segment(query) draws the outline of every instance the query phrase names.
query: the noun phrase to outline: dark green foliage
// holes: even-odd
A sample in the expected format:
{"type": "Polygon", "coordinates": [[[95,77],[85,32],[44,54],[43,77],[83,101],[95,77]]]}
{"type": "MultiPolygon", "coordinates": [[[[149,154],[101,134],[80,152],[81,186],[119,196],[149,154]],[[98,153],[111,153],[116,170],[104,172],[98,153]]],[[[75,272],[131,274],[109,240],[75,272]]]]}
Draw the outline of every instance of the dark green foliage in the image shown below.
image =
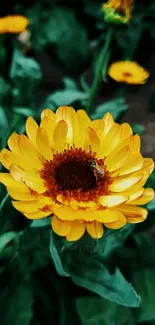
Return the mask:
{"type": "MultiPolygon", "coordinates": [[[[148,218],[141,224],[133,225],[129,224],[118,230],[105,229],[104,237],[96,241],[87,234],[77,242],[69,242],[53,233],[51,229],[51,217],[32,221],[27,219],[12,207],[11,200],[4,187],[0,183],[0,325],[7,325],[122,325],[155,324],[155,199],[145,206],[148,210],[148,218]]],[[[152,81],[153,70],[151,66],[152,54],[154,50],[155,26],[155,7],[154,0],[142,1],[135,0],[132,11],[132,20],[127,24],[119,25],[112,22],[106,22],[101,7],[107,0],[79,0],[75,1],[67,0],[40,0],[32,3],[15,1],[15,8],[8,8],[8,15],[12,12],[21,13],[28,17],[30,21],[28,29],[30,33],[29,46],[22,44],[16,35],[0,35],[0,150],[7,146],[7,140],[10,134],[15,131],[21,133],[25,133],[25,122],[28,116],[33,116],[39,123],[41,110],[47,107],[55,111],[60,105],[73,105],[76,110],[85,109],[92,119],[101,119],[106,112],[110,112],[115,120],[119,122],[123,116],[130,111],[131,101],[129,97],[132,92],[138,97],[138,86],[125,87],[111,80],[107,75],[109,63],[120,60],[133,60],[150,70],[152,81]],[[89,106],[92,92],[92,85],[96,77],[99,77],[92,107],[89,106]],[[102,49],[106,41],[110,29],[111,36],[104,60],[102,49]],[[48,67],[52,61],[52,69],[48,67]],[[44,63],[41,59],[45,56],[44,63]],[[103,67],[98,63],[103,62],[103,67]]],[[[145,130],[140,118],[138,122],[133,113],[133,120],[131,124],[134,134],[142,135],[145,130]]],[[[154,114],[155,105],[155,93],[152,87],[151,96],[147,99],[149,114],[154,114]]],[[[155,174],[154,170],[145,186],[155,188],[155,174]]],[[[1,172],[7,171],[0,165],[1,172]]],[[[154,121],[154,115],[147,119],[154,121]]],[[[145,84],[141,89],[145,91],[145,84]]]]}

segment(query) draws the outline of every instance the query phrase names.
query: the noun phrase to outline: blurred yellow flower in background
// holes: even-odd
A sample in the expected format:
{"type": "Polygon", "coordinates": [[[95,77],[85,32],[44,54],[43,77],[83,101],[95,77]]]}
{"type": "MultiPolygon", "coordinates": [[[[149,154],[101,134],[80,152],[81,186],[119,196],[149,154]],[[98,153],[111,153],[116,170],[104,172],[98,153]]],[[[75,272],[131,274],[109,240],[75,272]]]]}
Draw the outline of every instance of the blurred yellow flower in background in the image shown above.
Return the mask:
{"type": "Polygon", "coordinates": [[[13,33],[20,33],[24,31],[27,27],[29,23],[29,21],[26,17],[19,15],[12,15],[8,16],[0,18],[0,34],[13,33]]]}
{"type": "Polygon", "coordinates": [[[138,135],[133,135],[131,127],[126,123],[121,124],[115,123],[110,113],[105,114],[103,118],[91,121],[84,110],[75,111],[72,107],[61,106],[57,109],[56,113],[49,109],[45,109],[41,115],[41,122],[39,126],[32,117],[28,118],[26,124],[27,136],[13,133],[8,140],[8,146],[11,150],[3,149],[0,154],[0,160],[4,167],[9,170],[9,173],[0,173],[0,182],[5,185],[10,196],[15,200],[11,202],[15,208],[30,219],[40,219],[52,215],[52,227],[54,232],[70,241],[75,241],[82,237],[86,231],[92,238],[101,238],[104,232],[104,227],[115,229],[123,227],[127,223],[138,223],[144,221],[147,216],[147,209],[138,206],[150,202],[154,196],[154,191],[150,188],[144,189],[143,187],[154,167],[154,163],[152,159],[142,157],[140,150],[140,139],[138,135]]]}
{"type": "Polygon", "coordinates": [[[134,1],[135,0],[109,0],[107,3],[103,4],[102,9],[104,11],[108,19],[108,16],[112,18],[113,15],[113,19],[116,20],[124,22],[128,22],[130,20],[131,16],[131,7],[134,1]],[[120,13],[121,15],[118,14],[120,13]]]}
{"type": "Polygon", "coordinates": [[[149,76],[149,72],[135,62],[131,61],[119,61],[112,63],[109,68],[108,73],[111,78],[118,82],[123,82],[129,84],[144,84],[147,80],[149,76]]]}

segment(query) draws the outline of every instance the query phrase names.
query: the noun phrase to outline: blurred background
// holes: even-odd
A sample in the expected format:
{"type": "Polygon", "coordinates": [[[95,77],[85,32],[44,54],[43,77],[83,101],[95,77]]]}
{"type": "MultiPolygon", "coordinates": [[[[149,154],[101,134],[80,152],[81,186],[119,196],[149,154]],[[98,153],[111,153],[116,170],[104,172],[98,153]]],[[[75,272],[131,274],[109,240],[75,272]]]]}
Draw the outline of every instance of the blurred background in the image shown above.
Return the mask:
{"type": "MultiPolygon", "coordinates": [[[[25,121],[30,114],[39,122],[41,110],[47,107],[54,111],[61,105],[72,105],[76,110],[82,108],[87,111],[89,94],[97,69],[101,50],[105,42],[108,29],[112,28],[113,36],[110,47],[110,55],[107,70],[111,63],[122,60],[133,60],[149,72],[149,77],[145,84],[129,84],[117,82],[110,77],[108,73],[102,72],[99,85],[90,116],[94,118],[100,118],[109,110],[117,122],[130,122],[134,133],[141,135],[143,156],[155,158],[155,8],[154,0],[133,0],[131,19],[126,23],[116,23],[115,10],[110,21],[103,15],[102,6],[108,1],[100,0],[43,0],[33,1],[29,0],[15,1],[3,1],[0,10],[0,150],[7,146],[7,140],[10,134],[15,131],[21,133],[25,132],[25,121]],[[17,32],[19,22],[9,22],[9,27],[5,27],[3,18],[9,15],[22,15],[28,19],[28,26],[22,31],[17,32]]],[[[54,267],[47,251],[48,239],[43,230],[33,226],[28,228],[30,221],[12,207],[11,202],[7,195],[3,185],[0,189],[1,206],[0,217],[0,235],[9,234],[4,242],[0,236],[0,319],[2,325],[49,325],[53,324],[66,325],[101,325],[120,325],[155,324],[155,264],[154,260],[155,252],[155,224],[154,220],[155,200],[148,206],[149,212],[149,218],[143,223],[118,235],[114,233],[108,244],[104,242],[106,254],[106,263],[114,263],[113,269],[117,265],[129,281],[133,281],[134,286],[143,299],[143,303],[138,311],[104,300],[89,291],[79,287],[64,275],[59,277],[54,267]],[[19,242],[16,238],[15,232],[22,235],[19,242]],[[122,251],[118,250],[122,244],[122,251]],[[95,316],[92,318],[92,310],[95,316]]],[[[92,254],[92,243],[88,242],[88,252],[82,254],[82,262],[92,254]]],[[[146,185],[155,189],[155,171],[146,185]]],[[[119,4],[119,0],[114,0],[115,4],[119,4]]],[[[61,247],[61,240],[57,248],[61,247]]],[[[0,166],[1,172],[5,169],[0,166]]]]}

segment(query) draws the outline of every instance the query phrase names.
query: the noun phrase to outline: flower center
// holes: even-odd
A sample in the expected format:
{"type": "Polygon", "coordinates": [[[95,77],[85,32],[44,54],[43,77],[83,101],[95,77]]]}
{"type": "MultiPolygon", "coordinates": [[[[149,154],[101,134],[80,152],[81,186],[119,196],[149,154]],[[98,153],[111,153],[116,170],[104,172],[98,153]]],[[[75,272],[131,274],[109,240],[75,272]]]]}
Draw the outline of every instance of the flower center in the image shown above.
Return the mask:
{"type": "Polygon", "coordinates": [[[96,179],[93,171],[86,161],[84,162],[74,159],[63,163],[55,169],[55,178],[58,185],[62,191],[69,190],[76,190],[80,189],[84,192],[93,188],[96,186],[96,179]]]}
{"type": "Polygon", "coordinates": [[[124,72],[123,75],[125,78],[131,77],[132,75],[132,74],[128,72],[124,72]]]}
{"type": "Polygon", "coordinates": [[[73,148],[72,147],[68,150],[64,150],[62,153],[58,153],[54,155],[53,160],[45,162],[43,168],[40,173],[40,177],[44,180],[46,191],[43,195],[49,196],[56,201],[57,196],[61,194],[67,199],[73,198],[78,201],[96,201],[98,196],[102,195],[106,195],[108,192],[108,186],[111,182],[109,174],[106,170],[106,166],[104,166],[104,161],[96,159],[96,154],[90,150],[90,152],[86,152],[81,149],[73,148]]]}

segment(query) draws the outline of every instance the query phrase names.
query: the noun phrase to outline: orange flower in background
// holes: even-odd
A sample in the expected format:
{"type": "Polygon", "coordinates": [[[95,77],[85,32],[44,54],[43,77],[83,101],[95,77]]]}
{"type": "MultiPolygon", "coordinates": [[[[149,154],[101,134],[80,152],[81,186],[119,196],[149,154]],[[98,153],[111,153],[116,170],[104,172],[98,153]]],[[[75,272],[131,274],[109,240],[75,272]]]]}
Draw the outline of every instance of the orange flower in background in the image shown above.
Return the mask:
{"type": "Polygon", "coordinates": [[[147,80],[149,76],[149,72],[135,62],[129,61],[117,61],[119,62],[112,63],[110,67],[109,68],[108,73],[111,78],[118,82],[123,82],[129,84],[144,84],[147,80]]]}
{"type": "Polygon", "coordinates": [[[0,34],[13,33],[20,33],[24,31],[27,27],[29,23],[29,21],[26,17],[19,15],[11,15],[9,16],[5,16],[7,17],[0,18],[0,34]]]}
{"type": "Polygon", "coordinates": [[[51,109],[45,109],[41,115],[41,122],[39,126],[32,117],[28,118],[26,124],[27,136],[13,133],[8,140],[9,150],[3,149],[0,154],[0,161],[10,173],[0,173],[0,181],[5,185],[10,196],[14,199],[12,205],[30,219],[41,219],[52,215],[52,227],[54,232],[70,241],[75,241],[82,237],[86,231],[92,238],[101,238],[105,227],[112,229],[122,228],[126,223],[136,223],[144,221],[147,216],[147,209],[138,206],[150,202],[154,196],[154,192],[151,188],[144,189],[143,187],[154,167],[154,161],[149,158],[143,158],[140,152],[140,139],[138,135],[133,135],[131,127],[126,122],[120,125],[114,122],[111,114],[107,113],[102,119],[91,121],[84,110],[75,111],[72,107],[58,107],[55,115],[51,109]]]}
{"type": "MultiPolygon", "coordinates": [[[[134,1],[135,0],[109,0],[107,3],[103,4],[103,10],[110,10],[114,11],[114,12],[122,14],[125,17],[122,17],[118,15],[117,16],[116,18],[119,20],[119,19],[125,22],[129,21],[131,17],[131,7],[134,1]]],[[[110,11],[109,12],[110,15],[110,11]]]]}

